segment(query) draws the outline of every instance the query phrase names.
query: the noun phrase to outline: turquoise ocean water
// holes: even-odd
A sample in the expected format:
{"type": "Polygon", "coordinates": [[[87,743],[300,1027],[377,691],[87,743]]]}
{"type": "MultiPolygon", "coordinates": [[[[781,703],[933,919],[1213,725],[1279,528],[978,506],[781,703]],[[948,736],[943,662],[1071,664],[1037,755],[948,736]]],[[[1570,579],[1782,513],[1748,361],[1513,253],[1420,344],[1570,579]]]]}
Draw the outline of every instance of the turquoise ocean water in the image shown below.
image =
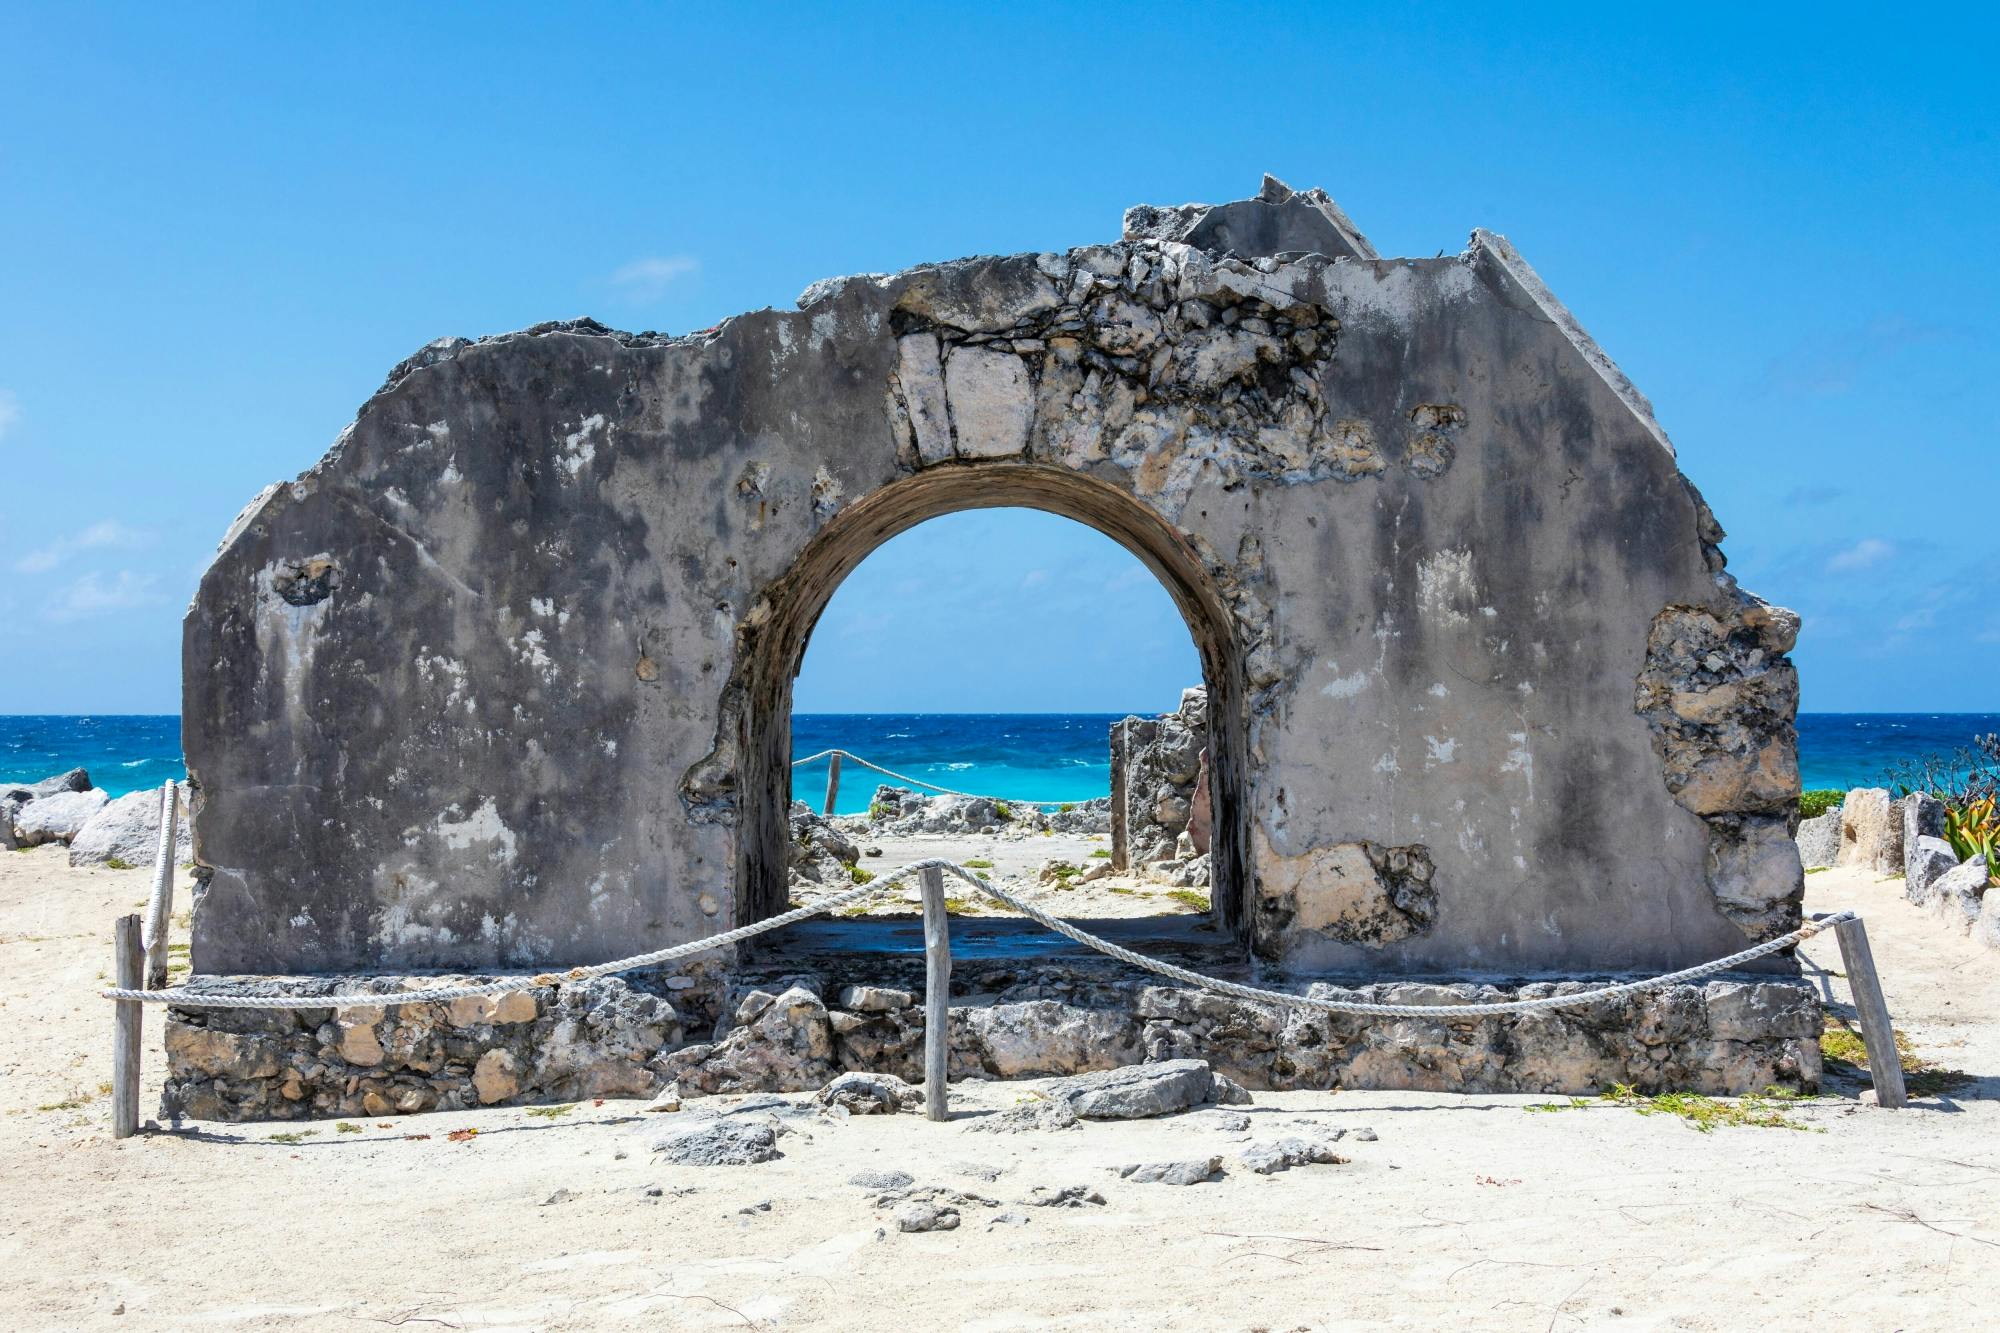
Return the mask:
{"type": "MultiPolygon", "coordinates": [[[[793,718],[794,754],[801,757],[836,746],[936,785],[1021,801],[1080,801],[1109,793],[1107,727],[1121,714],[821,714],[793,718]]],[[[0,781],[28,781],[82,765],[96,783],[116,796],[184,776],[177,716],[0,716],[0,781]]],[[[1800,759],[1805,787],[1847,787],[1879,783],[1889,765],[1906,758],[1967,745],[1974,735],[2000,731],[2000,714],[1803,714],[1800,719],[1800,759]]],[[[849,764],[842,776],[840,811],[863,811],[880,777],[849,764]]],[[[794,795],[817,805],[824,794],[826,771],[823,762],[794,770],[794,795]]]]}

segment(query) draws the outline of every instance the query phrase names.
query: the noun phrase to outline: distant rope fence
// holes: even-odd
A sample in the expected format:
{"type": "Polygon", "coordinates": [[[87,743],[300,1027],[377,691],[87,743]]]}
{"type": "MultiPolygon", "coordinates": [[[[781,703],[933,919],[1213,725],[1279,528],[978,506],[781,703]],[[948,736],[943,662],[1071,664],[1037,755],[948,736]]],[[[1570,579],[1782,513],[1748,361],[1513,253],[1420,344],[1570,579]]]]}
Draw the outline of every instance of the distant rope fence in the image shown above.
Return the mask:
{"type": "Polygon", "coordinates": [[[1085,803],[1074,798],[1055,800],[1034,800],[962,791],[932,783],[885,767],[847,750],[835,747],[793,760],[794,769],[808,766],[822,760],[830,762],[828,793],[823,813],[832,815],[834,799],[838,789],[840,763],[844,759],[900,782],[948,796],[991,801],[997,804],[1042,807],[1072,806],[1085,803]]]}
{"type": "Polygon", "coordinates": [[[1836,930],[1859,1015],[1881,1106],[1903,1105],[1903,1081],[1886,1008],[1860,916],[1847,909],[1804,922],[1795,930],[1705,963],[1659,975],[1571,992],[1522,999],[1441,1004],[1392,1004],[1274,990],[1219,978],[1154,958],[1109,941],[988,882],[971,869],[943,858],[919,859],[855,887],[730,931],[598,964],[474,983],[383,992],[346,992],[318,995],[215,991],[146,985],[141,979],[146,953],[164,950],[165,922],[170,911],[175,789],[163,796],[159,871],[148,917],[159,926],[143,935],[137,915],[120,918],[116,935],[117,986],[98,992],[118,1004],[118,1035],[114,1053],[114,1126],[121,1137],[136,1127],[139,1006],[149,1003],[188,1009],[308,1010],[448,1003],[576,982],[660,965],[732,945],[863,901],[917,875],[921,881],[927,962],[926,1095],[931,1119],[943,1119],[950,945],[943,885],[946,874],[1057,934],[1123,963],[1192,987],[1255,1002],[1364,1017],[1450,1021],[1582,1007],[1699,980],[1788,949],[1829,929],[1836,930]]]}

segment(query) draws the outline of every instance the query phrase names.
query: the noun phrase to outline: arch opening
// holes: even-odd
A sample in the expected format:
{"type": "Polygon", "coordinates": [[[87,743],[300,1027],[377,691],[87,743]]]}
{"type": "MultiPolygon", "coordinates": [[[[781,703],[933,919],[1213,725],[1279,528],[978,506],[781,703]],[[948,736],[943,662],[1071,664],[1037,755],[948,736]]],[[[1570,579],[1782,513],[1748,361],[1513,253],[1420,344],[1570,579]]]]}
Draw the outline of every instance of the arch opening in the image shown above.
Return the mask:
{"type": "MultiPolygon", "coordinates": [[[[794,685],[816,626],[838,587],[887,541],[933,518],[976,509],[1022,507],[1078,522],[1119,544],[1159,581],[1178,611],[1196,652],[1207,695],[1209,911],[1200,919],[1221,937],[1242,941],[1247,927],[1244,709],[1241,655],[1231,613],[1194,547],[1158,516],[1124,491],[1070,471],[1028,464],[975,463],[939,466],[902,480],[847,506],[818,533],[787,575],[770,587],[742,647],[738,812],[737,920],[762,920],[787,908],[791,834],[794,685]]],[[[938,670],[950,670],[953,655],[971,650],[967,645],[940,642],[910,646],[938,670]]],[[[846,780],[873,781],[864,770],[846,780]]]]}

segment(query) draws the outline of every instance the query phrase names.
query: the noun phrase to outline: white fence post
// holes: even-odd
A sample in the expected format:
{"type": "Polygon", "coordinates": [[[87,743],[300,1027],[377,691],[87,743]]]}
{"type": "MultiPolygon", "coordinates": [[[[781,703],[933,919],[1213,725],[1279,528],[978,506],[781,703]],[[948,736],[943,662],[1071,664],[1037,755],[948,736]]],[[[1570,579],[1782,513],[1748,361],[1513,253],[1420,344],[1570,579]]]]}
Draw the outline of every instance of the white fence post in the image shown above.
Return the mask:
{"type": "Polygon", "coordinates": [[[947,1093],[949,986],[952,965],[942,869],[930,866],[920,871],[926,956],[925,1097],[927,1119],[944,1122],[948,1117],[947,1093]]]}
{"type": "Polygon", "coordinates": [[[146,962],[144,987],[148,989],[160,989],[166,985],[168,965],[168,941],[173,895],[174,856],[176,850],[179,800],[177,783],[170,780],[162,791],[160,825],[153,885],[144,924],[143,942],[146,962]]]}

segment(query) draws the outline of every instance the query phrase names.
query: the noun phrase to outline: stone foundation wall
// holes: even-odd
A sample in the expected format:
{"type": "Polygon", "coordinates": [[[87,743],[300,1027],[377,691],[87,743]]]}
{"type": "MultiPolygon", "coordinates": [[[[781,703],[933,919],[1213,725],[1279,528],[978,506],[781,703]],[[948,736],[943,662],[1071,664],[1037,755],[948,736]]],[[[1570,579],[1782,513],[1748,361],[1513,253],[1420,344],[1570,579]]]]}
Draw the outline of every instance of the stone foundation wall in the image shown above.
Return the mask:
{"type": "MultiPolygon", "coordinates": [[[[168,1016],[166,1113],[213,1120],[298,1119],[647,1095],[674,1079],[686,1094],[814,1090],[845,1070],[874,1070],[922,1079],[921,960],[875,958],[816,961],[793,967],[608,978],[492,999],[335,1011],[172,1010],[168,1016]]],[[[1580,1009],[1466,1021],[1361,1019],[1243,1001],[1149,981],[1121,967],[1088,961],[1028,964],[961,960],[954,973],[951,1076],[999,1079],[1071,1074],[1147,1061],[1196,1056],[1249,1088],[1337,1088],[1582,1094],[1622,1082],[1646,1091],[1694,1090],[1717,1095],[1817,1086],[1821,1013],[1811,988],[1791,978],[1730,977],[1580,1009]]],[[[1305,993],[1399,1003],[1447,1003],[1574,991],[1595,983],[1591,982],[1312,984],[1305,993]]],[[[392,994],[436,979],[257,979],[283,993],[320,993],[363,986],[392,994]]],[[[253,979],[216,979],[211,988],[241,988],[253,979]]]]}

